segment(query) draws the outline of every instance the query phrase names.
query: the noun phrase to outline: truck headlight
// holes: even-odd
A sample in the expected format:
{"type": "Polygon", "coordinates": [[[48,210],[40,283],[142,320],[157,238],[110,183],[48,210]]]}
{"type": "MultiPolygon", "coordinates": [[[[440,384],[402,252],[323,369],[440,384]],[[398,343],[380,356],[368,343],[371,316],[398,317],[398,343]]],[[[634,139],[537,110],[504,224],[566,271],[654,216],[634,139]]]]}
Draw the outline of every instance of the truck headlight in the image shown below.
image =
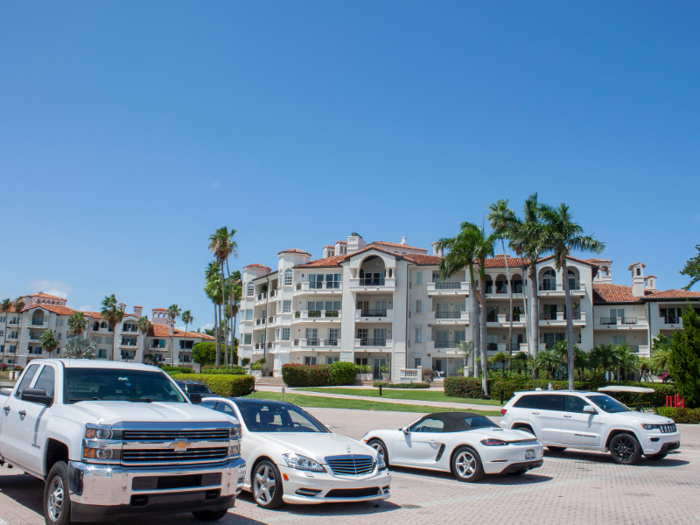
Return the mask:
{"type": "Polygon", "coordinates": [[[232,445],[230,446],[229,447],[229,456],[236,456],[240,455],[240,446],[238,445],[232,445]]]}
{"type": "Polygon", "coordinates": [[[105,427],[94,425],[87,425],[85,433],[85,437],[89,439],[111,439],[113,434],[111,427],[105,427]]]}
{"type": "Polygon", "coordinates": [[[325,468],[317,462],[304,456],[290,453],[291,454],[283,454],[282,456],[288,467],[300,470],[318,472],[325,472],[325,468]]]}
{"type": "Polygon", "coordinates": [[[241,436],[240,430],[240,426],[234,426],[229,429],[229,439],[234,440],[240,439],[240,434],[241,436]]]}
{"type": "Polygon", "coordinates": [[[644,423],[640,425],[646,430],[655,430],[660,429],[660,425],[656,424],[646,424],[644,423]]]}
{"type": "Polygon", "coordinates": [[[112,459],[113,454],[111,449],[103,448],[84,448],[83,455],[84,458],[87,459],[108,460],[112,459]]]}

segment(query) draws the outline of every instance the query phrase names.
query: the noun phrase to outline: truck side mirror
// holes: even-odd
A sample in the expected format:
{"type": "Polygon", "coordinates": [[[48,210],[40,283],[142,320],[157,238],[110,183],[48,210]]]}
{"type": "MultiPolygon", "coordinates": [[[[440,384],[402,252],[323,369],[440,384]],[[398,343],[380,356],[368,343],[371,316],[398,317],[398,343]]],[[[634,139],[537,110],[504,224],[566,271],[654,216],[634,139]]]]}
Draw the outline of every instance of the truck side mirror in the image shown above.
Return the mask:
{"type": "Polygon", "coordinates": [[[28,388],[22,391],[21,400],[24,401],[36,403],[44,405],[48,407],[52,406],[54,400],[53,396],[47,395],[46,389],[32,389],[28,388]]]}
{"type": "Polygon", "coordinates": [[[590,405],[586,405],[583,410],[585,414],[586,413],[591,414],[596,414],[598,413],[596,409],[592,406],[590,405]]]}
{"type": "Polygon", "coordinates": [[[202,403],[202,395],[199,393],[191,393],[190,395],[189,393],[189,398],[192,404],[198,405],[202,403]]]}

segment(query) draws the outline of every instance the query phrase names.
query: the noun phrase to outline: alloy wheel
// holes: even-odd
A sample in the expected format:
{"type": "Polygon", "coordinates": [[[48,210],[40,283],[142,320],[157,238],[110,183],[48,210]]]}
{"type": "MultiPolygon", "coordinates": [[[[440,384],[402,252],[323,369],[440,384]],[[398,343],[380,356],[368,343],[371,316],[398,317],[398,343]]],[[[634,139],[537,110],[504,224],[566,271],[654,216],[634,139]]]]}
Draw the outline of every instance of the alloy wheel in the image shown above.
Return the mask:
{"type": "Polygon", "coordinates": [[[386,457],[384,448],[381,443],[377,441],[374,441],[369,445],[377,451],[379,457],[380,455],[384,460],[386,463],[386,457]]]}
{"type": "Polygon", "coordinates": [[[47,508],[50,519],[55,522],[59,520],[63,506],[64,496],[64,487],[63,482],[60,476],[55,476],[51,482],[49,493],[47,508]]]}
{"type": "Polygon", "coordinates": [[[613,452],[618,458],[621,462],[626,463],[630,461],[636,453],[636,449],[637,445],[631,437],[627,436],[622,436],[617,439],[613,452]]]}
{"type": "Polygon", "coordinates": [[[472,476],[476,471],[477,467],[476,463],[476,459],[470,452],[465,450],[459,453],[455,461],[455,465],[458,475],[463,478],[468,478],[472,476]]]}
{"type": "Polygon", "coordinates": [[[275,494],[276,484],[275,474],[268,464],[262,464],[257,468],[254,476],[253,491],[256,502],[262,505],[270,504],[275,494]]]}

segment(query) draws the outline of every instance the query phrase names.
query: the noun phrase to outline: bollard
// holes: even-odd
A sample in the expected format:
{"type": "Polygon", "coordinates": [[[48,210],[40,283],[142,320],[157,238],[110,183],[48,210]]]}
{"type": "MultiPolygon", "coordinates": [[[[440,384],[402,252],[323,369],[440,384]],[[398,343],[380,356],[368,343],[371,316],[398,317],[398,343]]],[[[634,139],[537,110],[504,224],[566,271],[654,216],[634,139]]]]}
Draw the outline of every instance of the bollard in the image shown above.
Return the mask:
{"type": "Polygon", "coordinates": [[[382,386],[380,383],[379,390],[379,395],[382,396],[382,386]]]}
{"type": "Polygon", "coordinates": [[[505,391],[501,390],[500,395],[500,404],[503,405],[504,403],[504,392],[505,391]]]}

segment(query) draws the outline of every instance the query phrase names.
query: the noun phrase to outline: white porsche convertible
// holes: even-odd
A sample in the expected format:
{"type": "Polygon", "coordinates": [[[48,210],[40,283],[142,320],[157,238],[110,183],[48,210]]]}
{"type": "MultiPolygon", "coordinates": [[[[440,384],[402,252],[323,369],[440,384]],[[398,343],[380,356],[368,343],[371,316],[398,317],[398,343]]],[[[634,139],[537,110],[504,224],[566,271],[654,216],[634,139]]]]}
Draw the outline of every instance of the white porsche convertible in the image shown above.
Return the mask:
{"type": "Polygon", "coordinates": [[[477,482],[487,474],[503,474],[520,475],[543,464],[543,447],[531,433],[518,430],[504,430],[484,416],[462,412],[447,412],[427,415],[410,425],[399,430],[381,430],[371,431],[362,438],[366,443],[376,449],[387,465],[418,468],[450,472],[460,481],[477,482]]]}
{"type": "Polygon", "coordinates": [[[205,397],[201,405],[235,417],[241,425],[241,454],[249,467],[243,489],[252,493],[257,504],[264,508],[275,508],[283,503],[308,504],[367,501],[389,499],[391,475],[375,449],[361,442],[334,433],[303,409],[291,403],[254,399],[205,397]]]}

